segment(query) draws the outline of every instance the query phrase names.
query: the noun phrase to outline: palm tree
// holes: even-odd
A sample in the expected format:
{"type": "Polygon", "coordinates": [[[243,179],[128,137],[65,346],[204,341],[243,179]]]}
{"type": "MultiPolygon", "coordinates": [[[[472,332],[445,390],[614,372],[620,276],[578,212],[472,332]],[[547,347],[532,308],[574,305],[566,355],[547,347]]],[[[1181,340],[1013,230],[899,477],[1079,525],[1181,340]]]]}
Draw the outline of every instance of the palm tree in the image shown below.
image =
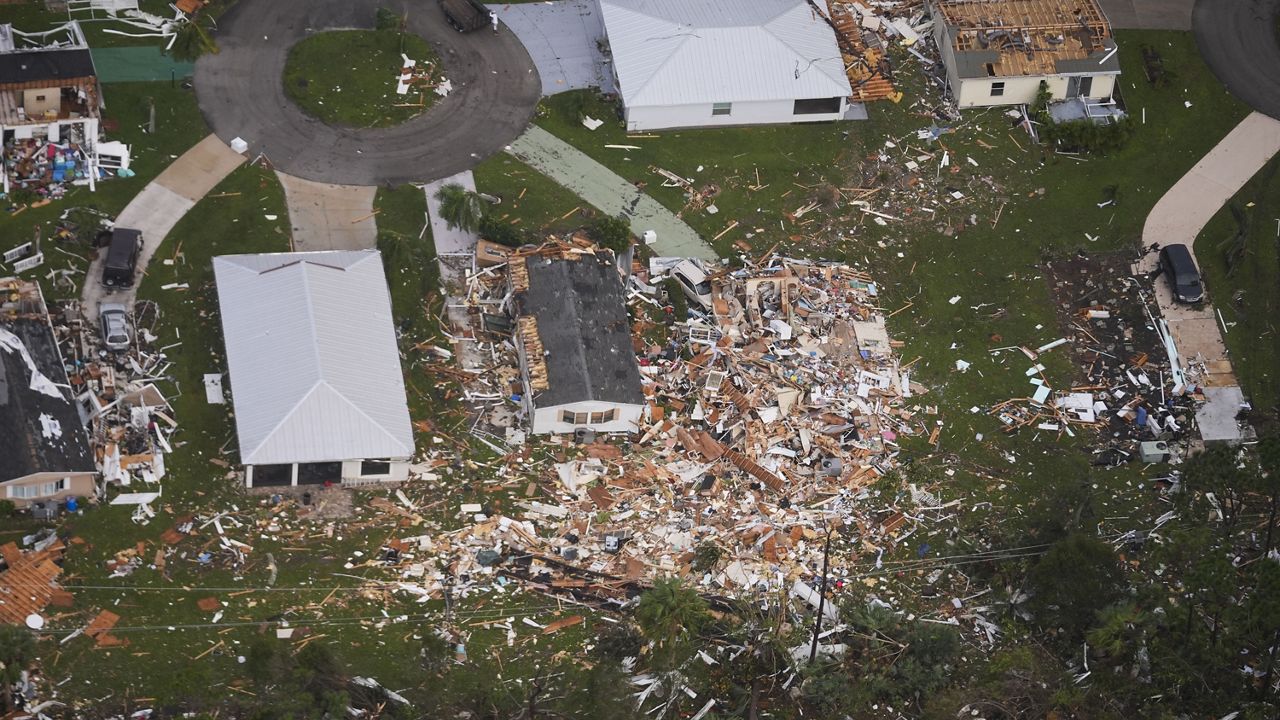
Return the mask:
{"type": "Polygon", "coordinates": [[[434,196],[440,202],[439,213],[451,229],[459,229],[469,233],[476,232],[485,215],[486,209],[484,201],[478,193],[468,190],[459,184],[451,183],[439,188],[434,196]]]}
{"type": "Polygon", "coordinates": [[[180,25],[176,32],[169,49],[171,56],[176,60],[184,62],[193,62],[206,53],[218,54],[219,48],[209,33],[209,29],[205,25],[213,22],[202,15],[198,14],[191,17],[188,21],[180,25]]]}
{"type": "Polygon", "coordinates": [[[684,586],[678,578],[670,577],[657,580],[652,588],[642,595],[636,611],[636,619],[646,637],[655,643],[668,659],[674,659],[676,649],[682,645],[681,640],[692,640],[710,618],[705,600],[694,589],[684,586]]]}
{"type": "Polygon", "coordinates": [[[4,707],[6,714],[13,711],[11,686],[20,679],[22,673],[33,659],[35,648],[35,644],[32,634],[24,628],[16,626],[0,626],[0,690],[4,697],[4,707]]]}

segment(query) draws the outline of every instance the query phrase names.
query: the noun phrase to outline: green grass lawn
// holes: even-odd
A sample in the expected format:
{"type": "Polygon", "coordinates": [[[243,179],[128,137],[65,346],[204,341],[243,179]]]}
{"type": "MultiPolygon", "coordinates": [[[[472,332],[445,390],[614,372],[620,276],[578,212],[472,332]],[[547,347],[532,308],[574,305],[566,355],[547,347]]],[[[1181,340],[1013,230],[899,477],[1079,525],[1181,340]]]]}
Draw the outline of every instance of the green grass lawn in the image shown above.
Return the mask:
{"type": "Polygon", "coordinates": [[[1236,374],[1258,410],[1274,416],[1280,397],[1280,335],[1277,331],[1276,318],[1280,308],[1280,208],[1280,157],[1270,161],[1206,226],[1196,241],[1196,255],[1215,305],[1229,326],[1225,338],[1236,374]],[[1237,247],[1243,254],[1229,267],[1227,254],[1237,247]]]}
{"type": "Polygon", "coordinates": [[[502,198],[502,202],[490,208],[490,216],[536,235],[560,233],[577,229],[585,224],[582,211],[590,213],[594,210],[571,192],[519,160],[506,153],[499,153],[484,161],[473,170],[478,190],[502,198]]]}
{"type": "Polygon", "coordinates": [[[303,111],[327,123],[353,127],[385,127],[401,123],[424,112],[438,96],[430,89],[420,90],[416,87],[404,95],[396,95],[397,82],[402,64],[401,52],[418,61],[419,70],[430,65],[432,79],[440,77],[439,58],[427,43],[415,35],[389,30],[345,30],[319,33],[305,38],[290,49],[284,75],[285,92],[303,111]]]}

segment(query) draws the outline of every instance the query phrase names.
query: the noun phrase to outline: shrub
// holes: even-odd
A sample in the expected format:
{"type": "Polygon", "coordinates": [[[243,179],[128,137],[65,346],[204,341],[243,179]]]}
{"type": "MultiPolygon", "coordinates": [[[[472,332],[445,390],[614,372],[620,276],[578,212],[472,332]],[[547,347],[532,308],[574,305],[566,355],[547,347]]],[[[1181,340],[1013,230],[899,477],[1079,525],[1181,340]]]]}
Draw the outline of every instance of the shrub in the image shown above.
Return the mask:
{"type": "Polygon", "coordinates": [[[1109,124],[1098,124],[1088,120],[1080,120],[1058,123],[1049,122],[1042,125],[1041,136],[1046,143],[1055,144],[1064,150],[1098,154],[1106,154],[1124,148],[1135,129],[1133,122],[1126,117],[1109,124]]]}
{"type": "Polygon", "coordinates": [[[515,248],[527,243],[529,239],[526,233],[522,229],[487,215],[480,220],[477,230],[480,237],[488,241],[515,248]]]}
{"type": "Polygon", "coordinates": [[[602,216],[592,223],[588,231],[591,238],[602,247],[610,249],[618,253],[624,253],[630,246],[632,238],[630,223],[622,217],[602,216]]]}

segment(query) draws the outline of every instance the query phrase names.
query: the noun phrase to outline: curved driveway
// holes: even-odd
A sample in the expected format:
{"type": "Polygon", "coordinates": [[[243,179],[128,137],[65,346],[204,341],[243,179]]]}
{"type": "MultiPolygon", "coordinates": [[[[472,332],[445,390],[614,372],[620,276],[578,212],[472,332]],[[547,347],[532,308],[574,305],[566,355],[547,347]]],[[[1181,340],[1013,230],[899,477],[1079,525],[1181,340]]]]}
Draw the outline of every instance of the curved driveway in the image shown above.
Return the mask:
{"type": "Polygon", "coordinates": [[[1280,120],[1280,35],[1277,28],[1277,15],[1280,11],[1280,0],[1197,0],[1193,12],[1193,27],[1200,53],[1214,73],[1232,94],[1255,109],[1280,120]]]}
{"type": "Polygon", "coordinates": [[[222,52],[202,57],[197,63],[195,87],[201,110],[215,133],[227,143],[237,136],[249,143],[249,158],[263,152],[278,170],[312,181],[357,185],[429,181],[469,169],[516,138],[529,123],[540,96],[540,80],[531,58],[516,37],[504,27],[497,36],[487,29],[463,35],[449,28],[437,3],[405,0],[307,0],[303,3],[274,0],[242,0],[222,17],[216,38],[222,52]],[[440,55],[454,90],[425,113],[394,128],[356,129],[332,126],[305,115],[284,94],[282,76],[288,48],[307,35],[327,29],[373,28],[376,8],[383,5],[408,18],[408,30],[424,38],[440,55]]]}

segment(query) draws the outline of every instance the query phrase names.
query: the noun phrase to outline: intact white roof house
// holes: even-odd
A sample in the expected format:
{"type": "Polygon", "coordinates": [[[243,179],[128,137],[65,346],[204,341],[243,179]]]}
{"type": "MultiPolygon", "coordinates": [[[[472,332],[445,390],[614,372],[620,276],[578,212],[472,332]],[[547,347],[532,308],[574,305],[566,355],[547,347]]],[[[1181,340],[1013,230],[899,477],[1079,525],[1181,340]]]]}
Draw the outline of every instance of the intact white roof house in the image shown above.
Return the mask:
{"type": "Polygon", "coordinates": [[[241,457],[248,487],[397,481],[406,479],[414,445],[389,296],[380,253],[372,250],[259,254],[218,256],[213,259],[241,457]]]}
{"type": "Polygon", "coordinates": [[[600,0],[603,20],[629,132],[670,128],[841,120],[846,111],[851,90],[833,28],[804,0],[600,0]]]}

